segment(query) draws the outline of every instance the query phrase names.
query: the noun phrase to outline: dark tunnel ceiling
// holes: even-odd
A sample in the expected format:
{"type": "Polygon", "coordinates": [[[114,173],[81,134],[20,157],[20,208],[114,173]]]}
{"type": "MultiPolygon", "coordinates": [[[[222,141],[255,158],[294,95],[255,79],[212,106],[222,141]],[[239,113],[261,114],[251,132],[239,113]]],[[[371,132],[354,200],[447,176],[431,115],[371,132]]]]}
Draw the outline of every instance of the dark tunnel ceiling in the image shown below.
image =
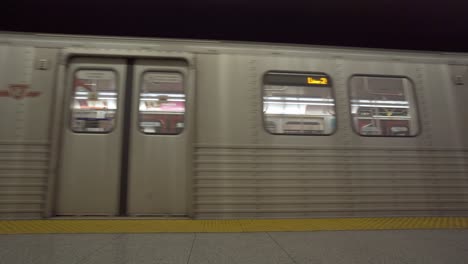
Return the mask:
{"type": "Polygon", "coordinates": [[[468,51],[468,1],[422,1],[418,0],[406,1],[401,0],[385,1],[334,0],[301,2],[297,1],[253,1],[236,0],[212,1],[208,0],[190,1],[175,0],[165,2],[161,1],[125,0],[65,1],[45,0],[41,1],[7,0],[3,14],[0,18],[0,30],[13,31],[70,34],[202,39],[287,43],[401,49],[453,51],[468,51]]]}

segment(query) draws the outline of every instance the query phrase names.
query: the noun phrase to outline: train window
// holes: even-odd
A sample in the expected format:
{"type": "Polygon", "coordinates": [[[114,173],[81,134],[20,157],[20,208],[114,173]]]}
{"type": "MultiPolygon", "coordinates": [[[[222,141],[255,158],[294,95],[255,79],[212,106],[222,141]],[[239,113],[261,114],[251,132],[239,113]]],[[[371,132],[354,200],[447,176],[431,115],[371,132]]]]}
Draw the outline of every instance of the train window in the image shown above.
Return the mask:
{"type": "Polygon", "coordinates": [[[330,135],[336,130],[335,109],[335,102],[332,89],[331,81],[328,75],[321,73],[288,72],[270,71],[265,74],[263,80],[263,111],[264,127],[269,133],[276,134],[299,135],[330,135]]]}
{"type": "Polygon", "coordinates": [[[108,70],[79,70],[74,73],[73,92],[73,98],[71,106],[71,128],[73,132],[96,133],[106,133],[111,131],[115,125],[115,119],[117,108],[117,102],[118,92],[116,88],[116,76],[115,72],[108,70]]]}
{"type": "Polygon", "coordinates": [[[350,80],[350,103],[352,119],[354,129],[359,135],[366,136],[405,137],[417,135],[419,130],[417,116],[415,98],[411,81],[405,77],[379,76],[373,76],[355,75],[350,80]]]}
{"type": "Polygon", "coordinates": [[[146,134],[179,134],[184,130],[185,97],[182,74],[174,72],[145,72],[142,77],[142,84],[140,89],[139,110],[139,123],[140,131],[146,134]]]}

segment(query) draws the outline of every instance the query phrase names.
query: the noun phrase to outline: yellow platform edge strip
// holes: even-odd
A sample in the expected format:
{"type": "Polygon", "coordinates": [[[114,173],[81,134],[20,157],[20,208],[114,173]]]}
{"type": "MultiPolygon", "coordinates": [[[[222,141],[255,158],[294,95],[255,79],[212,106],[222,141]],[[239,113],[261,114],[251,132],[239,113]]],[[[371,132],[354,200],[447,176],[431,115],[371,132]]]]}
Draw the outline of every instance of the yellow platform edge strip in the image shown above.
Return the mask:
{"type": "Polygon", "coordinates": [[[177,233],[228,232],[264,232],[287,231],[321,231],[374,230],[421,229],[468,229],[468,217],[396,217],[392,218],[339,218],[317,219],[280,219],[224,220],[164,220],[128,219],[122,220],[118,219],[112,220],[60,220],[56,219],[50,220],[0,220],[0,234],[56,234],[111,233],[177,233]]]}

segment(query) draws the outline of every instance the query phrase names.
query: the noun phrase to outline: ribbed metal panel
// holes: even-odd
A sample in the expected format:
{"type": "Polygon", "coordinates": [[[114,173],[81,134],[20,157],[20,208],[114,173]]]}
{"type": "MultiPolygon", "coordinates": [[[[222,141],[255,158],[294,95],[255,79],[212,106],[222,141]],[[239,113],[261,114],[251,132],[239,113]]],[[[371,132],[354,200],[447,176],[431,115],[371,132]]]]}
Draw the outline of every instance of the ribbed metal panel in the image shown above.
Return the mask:
{"type": "Polygon", "coordinates": [[[48,156],[49,150],[48,142],[0,142],[0,218],[21,218],[40,217],[43,211],[44,201],[46,195],[47,185],[48,166],[49,162],[48,156]]]}
{"type": "Polygon", "coordinates": [[[468,215],[468,151],[463,149],[392,147],[327,147],[244,145],[221,146],[209,145],[197,145],[195,152],[194,212],[197,217],[281,217],[399,215],[468,215]]]}

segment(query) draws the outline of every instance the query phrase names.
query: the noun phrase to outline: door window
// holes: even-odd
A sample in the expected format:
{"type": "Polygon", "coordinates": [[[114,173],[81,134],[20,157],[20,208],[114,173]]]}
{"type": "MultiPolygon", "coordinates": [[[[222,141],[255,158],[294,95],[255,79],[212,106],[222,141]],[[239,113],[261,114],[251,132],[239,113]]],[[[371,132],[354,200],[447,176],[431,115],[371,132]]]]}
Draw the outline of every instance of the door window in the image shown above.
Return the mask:
{"type": "Polygon", "coordinates": [[[182,74],[175,72],[145,72],[142,77],[143,79],[140,89],[139,106],[139,123],[140,131],[146,134],[167,134],[171,135],[180,134],[184,128],[184,124],[185,104],[186,100],[184,91],[183,78],[182,74]]]}
{"type": "Polygon", "coordinates": [[[92,133],[108,133],[114,129],[117,109],[117,104],[118,92],[116,88],[116,76],[115,72],[108,70],[79,70],[75,72],[73,82],[73,97],[71,105],[71,128],[73,132],[92,133]]]}

